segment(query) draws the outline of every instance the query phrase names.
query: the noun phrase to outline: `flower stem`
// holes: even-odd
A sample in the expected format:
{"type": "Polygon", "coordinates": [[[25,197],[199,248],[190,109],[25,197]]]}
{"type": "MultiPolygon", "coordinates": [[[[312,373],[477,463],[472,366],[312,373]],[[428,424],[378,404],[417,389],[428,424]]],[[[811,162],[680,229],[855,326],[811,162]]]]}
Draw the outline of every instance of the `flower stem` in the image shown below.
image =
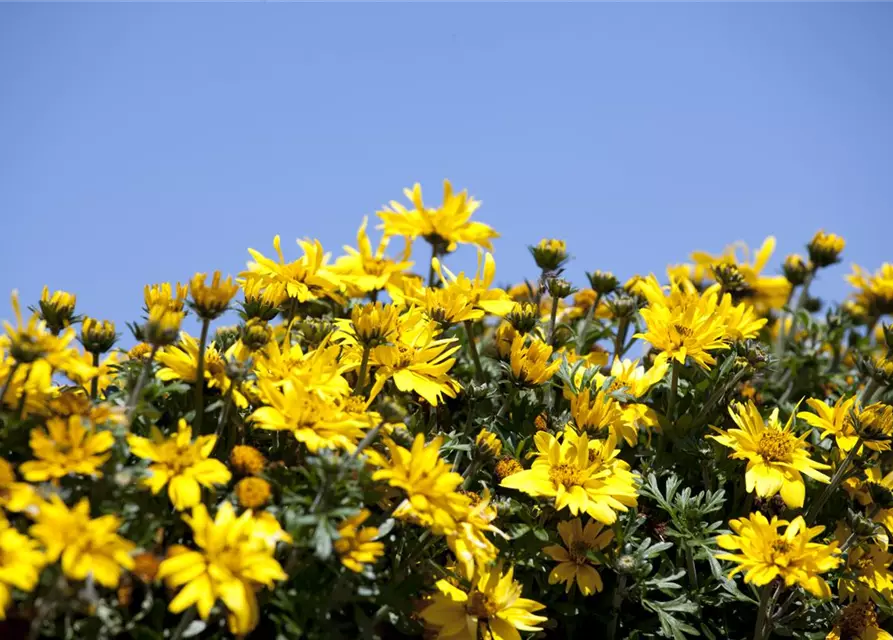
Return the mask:
{"type": "Polygon", "coordinates": [[[363,388],[365,385],[365,381],[370,353],[371,350],[368,344],[364,346],[360,369],[358,375],[356,386],[354,390],[354,395],[361,395],[363,388]]]}
{"type": "Polygon", "coordinates": [[[602,295],[601,293],[597,293],[593,304],[587,313],[577,341],[577,350],[579,354],[583,354],[583,349],[585,345],[586,337],[591,323],[594,317],[595,312],[601,299],[602,295]]]}
{"type": "Polygon", "coordinates": [[[614,347],[614,356],[613,360],[619,360],[623,354],[623,347],[628,329],[629,323],[629,318],[622,318],[619,322],[617,332],[615,336],[614,347]]]}
{"type": "Polygon", "coordinates": [[[767,584],[762,587],[757,620],[755,626],[754,631],[753,640],[764,640],[769,637],[771,630],[771,610],[780,591],[781,583],[779,583],[773,591],[770,584],[767,584]]]}
{"type": "MultiPolygon", "coordinates": [[[[91,382],[91,400],[95,401],[98,394],[98,388],[99,374],[98,370],[95,376],[91,382]]],[[[93,367],[98,369],[99,363],[99,352],[93,352],[93,367]]]]}
{"type": "Polygon", "coordinates": [[[615,640],[626,585],[627,575],[622,573],[618,579],[614,592],[612,600],[612,617],[607,635],[608,640],[615,640]]]}
{"type": "Polygon", "coordinates": [[[127,422],[128,426],[132,423],[133,415],[142,389],[146,382],[150,370],[158,349],[158,346],[153,346],[149,356],[144,363],[141,373],[136,385],[132,391],[127,403],[127,422]]]}
{"type": "Polygon", "coordinates": [[[879,388],[877,381],[874,378],[870,378],[866,385],[861,392],[859,400],[860,404],[865,405],[869,404],[871,400],[879,388]]]}
{"type": "Polygon", "coordinates": [[[195,410],[194,427],[196,433],[202,434],[202,425],[204,410],[203,402],[204,380],[204,358],[210,323],[210,319],[203,319],[198,351],[194,395],[195,410]]]}
{"type": "Polygon", "coordinates": [[[860,435],[855,444],[840,465],[823,491],[811,506],[806,515],[805,520],[808,527],[813,523],[820,510],[831,494],[840,484],[843,480],[845,474],[863,443],[863,439],[860,435]]]}
{"type": "MultiPolygon", "coordinates": [[[[785,349],[786,343],[788,337],[794,338],[796,334],[799,313],[804,307],[808,299],[809,288],[816,272],[814,267],[808,273],[802,285],[799,297],[795,307],[792,311],[791,324],[789,333],[785,334],[784,327],[784,315],[780,317],[779,336],[777,344],[777,357],[781,358],[785,349]]],[[[781,367],[779,371],[785,371],[781,367]]]]}
{"type": "Polygon", "coordinates": [[[196,616],[196,611],[195,607],[190,607],[183,615],[170,640],[180,640],[186,630],[194,620],[196,616]]]}
{"type": "Polygon", "coordinates": [[[486,380],[485,375],[481,363],[474,337],[474,331],[473,322],[470,320],[465,320],[464,325],[466,333],[469,350],[471,354],[475,369],[475,376],[479,383],[484,383],[486,380]]]}
{"type": "Polygon", "coordinates": [[[557,312],[559,302],[559,298],[557,296],[552,298],[552,306],[550,315],[549,336],[549,344],[554,347],[555,341],[555,328],[556,324],[557,312]]]}
{"type": "Polygon", "coordinates": [[[669,395],[668,399],[666,416],[668,420],[672,420],[674,410],[677,397],[678,377],[678,362],[674,360],[671,369],[671,378],[669,395]]]}
{"type": "Polygon", "coordinates": [[[435,283],[435,279],[436,273],[433,263],[434,259],[438,257],[438,250],[436,244],[431,243],[432,247],[432,251],[431,258],[429,262],[428,287],[434,287],[435,283]]]}

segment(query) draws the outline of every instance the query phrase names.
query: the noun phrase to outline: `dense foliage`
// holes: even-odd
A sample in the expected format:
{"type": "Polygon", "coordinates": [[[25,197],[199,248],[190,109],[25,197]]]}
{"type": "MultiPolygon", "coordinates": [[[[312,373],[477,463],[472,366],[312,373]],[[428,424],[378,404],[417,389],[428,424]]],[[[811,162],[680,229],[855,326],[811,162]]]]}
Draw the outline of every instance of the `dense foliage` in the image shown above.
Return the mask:
{"type": "Polygon", "coordinates": [[[663,276],[634,277],[624,283],[605,271],[586,273],[586,287],[577,289],[564,273],[570,259],[561,240],[543,240],[533,247],[529,282],[498,289],[489,226],[470,219],[480,203],[447,184],[440,206],[425,204],[419,185],[378,213],[384,238],[373,249],[364,220],[354,246],[332,262],[317,240],[299,240],[298,256],[286,258],[277,236],[272,260],[256,250],[237,280],[197,273],[187,284],[146,285],[144,313],[129,327],[137,343],[126,351],[112,323],[79,314],[74,294],[46,289],[28,316],[12,296],[17,317],[0,340],[0,638],[87,638],[428,638],[512,640],[520,637],[885,639],[893,610],[893,553],[887,548],[893,525],[893,332],[882,320],[893,311],[893,264],[873,274],[854,267],[850,300],[831,305],[809,295],[814,278],[834,277],[845,241],[818,231],[803,257],[788,256],[781,276],[765,273],[775,243],[771,237],[752,255],[737,245],[717,256],[698,252],[663,276]],[[480,260],[475,274],[450,271],[450,255],[461,242],[478,246],[480,260]],[[179,331],[186,313],[200,319],[199,337],[179,331]],[[239,325],[219,326],[236,309],[239,325]]]}

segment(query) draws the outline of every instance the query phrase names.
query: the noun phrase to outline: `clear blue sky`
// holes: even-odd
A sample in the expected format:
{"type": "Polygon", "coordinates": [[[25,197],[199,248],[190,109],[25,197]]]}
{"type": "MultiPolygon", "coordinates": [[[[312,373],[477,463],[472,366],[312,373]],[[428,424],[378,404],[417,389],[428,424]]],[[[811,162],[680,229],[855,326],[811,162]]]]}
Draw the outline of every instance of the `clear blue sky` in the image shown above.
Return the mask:
{"type": "MultiPolygon", "coordinates": [[[[280,233],[288,256],[297,257],[296,236],[317,236],[334,255],[353,240],[359,221],[418,180],[435,199],[446,176],[484,201],[478,215],[504,234],[496,244],[497,278],[506,282],[534,272],[525,246],[546,235],[566,238],[576,259],[569,268],[574,279],[597,267],[623,274],[662,270],[694,249],[718,251],[735,239],[758,243],[769,233],[778,236],[779,250],[772,268],[820,227],[846,235],[848,261],[823,276],[817,291],[841,297],[852,259],[872,269],[893,257],[888,238],[893,217],[893,6],[874,4],[227,4],[160,4],[0,5],[0,213],[4,238],[0,259],[0,316],[9,317],[8,292],[17,287],[26,301],[35,301],[44,283],[78,293],[80,311],[122,322],[137,317],[144,283],[188,278],[196,270],[240,271],[250,246],[270,254],[273,234],[280,233]]],[[[461,252],[447,264],[473,267],[473,253],[461,252]]]]}

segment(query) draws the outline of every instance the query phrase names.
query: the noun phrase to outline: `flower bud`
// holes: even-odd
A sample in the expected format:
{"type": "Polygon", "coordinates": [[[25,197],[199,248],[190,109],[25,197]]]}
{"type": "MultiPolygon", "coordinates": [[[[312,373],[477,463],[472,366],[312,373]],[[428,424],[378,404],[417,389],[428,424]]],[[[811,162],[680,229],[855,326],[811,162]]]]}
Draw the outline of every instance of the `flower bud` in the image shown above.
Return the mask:
{"type": "Polygon", "coordinates": [[[378,302],[366,304],[356,305],[351,311],[351,322],[358,342],[367,347],[374,347],[389,342],[396,333],[398,328],[399,316],[396,306],[392,305],[387,305],[378,302]]]}
{"type": "Polygon", "coordinates": [[[845,240],[841,237],[834,234],[827,234],[823,230],[819,230],[807,246],[809,257],[812,263],[818,268],[826,267],[836,263],[840,260],[840,255],[845,246],[845,240]]]}
{"type": "Polygon", "coordinates": [[[495,457],[499,456],[502,451],[502,442],[497,435],[483,428],[476,437],[475,442],[480,452],[486,455],[495,457]]]}
{"type": "Polygon", "coordinates": [[[176,341],[184,314],[182,311],[176,311],[164,305],[158,305],[149,309],[149,316],[144,328],[144,335],[145,341],[156,347],[168,346],[176,341]]]}
{"type": "Polygon", "coordinates": [[[639,301],[636,297],[627,293],[623,293],[618,295],[607,303],[611,311],[613,317],[619,319],[628,319],[632,317],[637,313],[639,306],[639,301]]]}
{"type": "Polygon", "coordinates": [[[612,292],[618,287],[619,281],[611,272],[605,272],[597,270],[586,274],[592,289],[599,294],[604,295],[612,292]]]}
{"type": "Polygon", "coordinates": [[[568,259],[565,242],[557,239],[543,239],[535,246],[528,247],[531,252],[538,267],[544,271],[553,272],[559,269],[568,259]]]}
{"type": "Polygon", "coordinates": [[[196,273],[190,282],[191,306],[199,317],[206,321],[216,319],[226,311],[230,301],[238,290],[238,285],[233,283],[231,276],[222,281],[220,271],[215,271],[212,276],[212,281],[210,285],[205,285],[206,273],[196,273]]]}
{"type": "Polygon", "coordinates": [[[505,316],[505,320],[519,333],[524,334],[531,332],[535,327],[537,323],[539,315],[536,305],[532,303],[517,303],[510,313],[505,316]]]}
{"type": "Polygon", "coordinates": [[[44,286],[39,304],[40,317],[46,323],[47,327],[53,334],[58,335],[64,329],[69,326],[74,318],[76,295],[59,290],[50,294],[48,287],[44,286]]]}
{"type": "Polygon", "coordinates": [[[251,351],[257,351],[264,348],[268,344],[272,337],[273,331],[267,322],[258,318],[250,318],[241,328],[241,339],[243,344],[251,351]]]}
{"type": "Polygon", "coordinates": [[[576,291],[569,281],[563,278],[557,277],[548,279],[548,290],[553,299],[560,299],[569,296],[576,291]]]}
{"type": "Polygon", "coordinates": [[[805,261],[803,257],[797,254],[791,254],[786,257],[783,266],[783,272],[789,283],[793,286],[799,286],[804,282],[810,270],[810,265],[805,261]]]}
{"type": "Polygon", "coordinates": [[[752,289],[745,279],[737,265],[728,263],[721,263],[713,266],[712,271],[715,278],[720,284],[723,292],[732,294],[733,298],[738,298],[745,297],[752,293],[752,289]]]}
{"type": "Polygon", "coordinates": [[[102,321],[88,317],[83,320],[80,339],[86,351],[95,354],[100,354],[109,351],[112,347],[117,338],[114,322],[106,321],[102,321]]]}

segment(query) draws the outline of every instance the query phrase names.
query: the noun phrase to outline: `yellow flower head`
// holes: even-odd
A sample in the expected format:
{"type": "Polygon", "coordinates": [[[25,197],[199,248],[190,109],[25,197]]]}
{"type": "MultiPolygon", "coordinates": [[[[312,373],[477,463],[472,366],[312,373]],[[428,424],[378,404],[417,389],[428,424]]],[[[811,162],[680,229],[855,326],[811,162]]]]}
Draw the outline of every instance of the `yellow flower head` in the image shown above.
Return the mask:
{"type": "Polygon", "coordinates": [[[50,331],[57,335],[71,324],[74,319],[76,300],[76,295],[61,290],[55,291],[51,294],[48,287],[44,285],[39,303],[40,317],[46,324],[50,331]]]}
{"type": "Polygon", "coordinates": [[[800,515],[791,522],[773,517],[770,523],[763,514],[756,512],[745,518],[730,521],[729,524],[734,533],[717,536],[717,544],[729,553],[718,554],[716,558],[733,562],[737,565],[728,576],[732,577],[739,572],[744,572],[744,581],[759,586],[766,585],[777,577],[783,579],[787,587],[798,585],[820,598],[831,598],[831,591],[828,584],[820,575],[837,567],[840,563],[838,543],[823,544],[811,541],[825,529],[821,526],[809,528],[800,515]]]}
{"type": "Polygon", "coordinates": [[[244,295],[244,300],[241,304],[245,318],[271,321],[279,312],[279,308],[288,297],[284,285],[265,285],[262,279],[256,278],[255,279],[243,280],[238,281],[242,287],[244,295]]]}
{"type": "Polygon", "coordinates": [[[177,433],[167,438],[153,425],[151,439],[129,434],[127,440],[133,455],[150,461],[149,476],[142,482],[154,494],[159,493],[164,486],[168,485],[168,495],[176,510],[181,511],[197,505],[201,499],[201,486],[211,488],[215,485],[228,483],[232,475],[223,463],[210,457],[217,440],[215,435],[200,436],[193,441],[191,428],[184,419],[179,419],[177,433]]]}
{"type": "MultiPolygon", "coordinates": [[[[183,332],[178,343],[158,352],[157,359],[162,366],[156,375],[158,379],[165,381],[178,379],[195,384],[197,375],[199,344],[195,338],[183,332]]],[[[206,345],[204,356],[203,378],[208,388],[217,389],[221,393],[226,393],[232,383],[226,372],[226,358],[236,357],[240,345],[237,341],[222,355],[213,343],[206,345]]],[[[247,401],[238,390],[233,390],[233,399],[238,407],[247,407],[247,401]]]]}
{"type": "Polygon", "coordinates": [[[806,440],[808,432],[798,437],[793,431],[793,414],[784,426],[779,421],[777,407],[772,413],[768,421],[764,421],[756,406],[750,401],[745,405],[734,402],[728,410],[738,428],[726,431],[713,427],[717,434],[708,437],[733,450],[729,458],[748,460],[745,478],[747,492],[755,491],[759,497],[768,498],[780,493],[788,507],[799,508],[803,506],[805,495],[804,474],[821,482],[828,483],[831,479],[819,470],[830,466],[811,460],[806,440]]]}
{"type": "MultiPolygon", "coordinates": [[[[815,413],[803,411],[796,416],[809,424],[822,430],[821,437],[834,436],[837,445],[843,452],[849,452],[856,444],[858,437],[853,419],[857,412],[856,396],[847,397],[843,396],[832,407],[821,400],[812,398],[806,399],[806,403],[815,413]]],[[[877,450],[879,445],[875,442],[866,443],[868,447],[877,450]]]]}
{"type": "Polygon", "coordinates": [[[871,602],[857,602],[848,605],[844,608],[831,632],[826,636],[826,640],[893,640],[893,635],[880,628],[875,605],[871,602]]]}
{"type": "Polygon", "coordinates": [[[601,430],[609,430],[615,438],[624,437],[631,446],[635,444],[638,432],[625,429],[621,408],[619,403],[608,395],[604,389],[596,390],[585,388],[574,394],[566,392],[570,399],[571,414],[578,431],[595,433],[601,430]]]}
{"type": "Polygon", "coordinates": [[[371,514],[368,510],[364,509],[355,515],[345,519],[338,527],[339,538],[335,541],[333,546],[343,565],[352,571],[358,573],[362,572],[366,565],[374,564],[384,552],[384,543],[376,541],[379,532],[377,527],[361,527],[371,514]]]}
{"type": "Polygon", "coordinates": [[[262,453],[253,447],[246,445],[236,445],[231,451],[229,460],[232,467],[237,473],[244,475],[257,475],[261,473],[266,465],[266,461],[262,453]]]}
{"type": "Polygon", "coordinates": [[[784,275],[792,286],[799,286],[805,281],[811,269],[811,265],[801,256],[797,254],[791,254],[786,257],[783,266],[784,275]]]}
{"type": "Polygon", "coordinates": [[[406,293],[401,302],[405,305],[418,305],[432,321],[437,322],[441,329],[445,330],[457,323],[476,320],[483,318],[484,311],[476,307],[468,292],[454,287],[427,287],[406,293]]]}
{"type": "Polygon", "coordinates": [[[163,347],[171,344],[176,340],[185,312],[173,309],[164,304],[158,304],[149,308],[148,318],[145,325],[144,335],[146,342],[155,347],[163,347]]]}
{"type": "Polygon", "coordinates": [[[513,380],[522,386],[533,387],[548,383],[561,366],[561,360],[557,358],[549,363],[553,350],[551,346],[537,339],[532,339],[528,346],[526,337],[522,335],[516,335],[512,341],[510,353],[510,366],[513,380]]]}
{"type": "Polygon", "coordinates": [[[591,519],[584,529],[580,517],[558,523],[558,531],[563,544],[546,546],[542,551],[559,564],[549,574],[549,584],[561,583],[566,585],[566,592],[570,592],[575,582],[582,595],[587,596],[603,591],[602,579],[595,567],[598,563],[589,559],[587,554],[591,551],[602,551],[614,540],[613,530],[604,527],[603,523],[591,519]]]}
{"type": "Polygon", "coordinates": [[[889,594],[893,586],[893,571],[889,568],[893,560],[893,554],[872,544],[853,547],[847,555],[844,574],[838,582],[838,595],[843,602],[854,598],[860,601],[872,599],[881,600],[881,594],[889,594]]]}
{"type": "Polygon", "coordinates": [[[195,310],[198,316],[205,320],[212,320],[220,316],[227,310],[229,303],[239,289],[238,285],[233,283],[231,276],[222,281],[220,271],[215,271],[212,276],[212,281],[210,285],[206,284],[206,273],[196,273],[190,282],[191,307],[195,310]]]}
{"type": "Polygon", "coordinates": [[[538,267],[544,271],[554,271],[558,269],[566,263],[569,257],[567,251],[566,243],[562,240],[556,239],[544,239],[540,240],[537,245],[528,247],[538,267]]]}
{"type": "Polygon", "coordinates": [[[101,476],[99,469],[110,457],[108,451],[114,443],[114,435],[109,431],[96,432],[91,425],[85,426],[82,416],[73,415],[66,419],[54,417],[48,420],[45,428],[36,428],[31,431],[30,438],[31,450],[36,459],[22,464],[19,469],[28,482],[39,482],[59,479],[69,474],[101,476]]]}
{"type": "Polygon", "coordinates": [[[732,294],[724,293],[715,312],[722,318],[724,325],[724,339],[728,341],[741,341],[756,338],[761,330],[768,322],[768,318],[758,318],[753,306],[746,302],[734,304],[732,294]]]}
{"type": "Polygon", "coordinates": [[[444,288],[450,291],[459,298],[463,296],[467,299],[469,304],[486,313],[502,317],[514,309],[515,303],[504,290],[491,287],[495,278],[496,266],[493,256],[488,252],[478,251],[478,263],[476,272],[473,278],[469,278],[463,271],[456,275],[446,267],[436,258],[432,259],[432,267],[439,276],[444,288]]]}
{"type": "Polygon", "coordinates": [[[862,409],[856,416],[856,429],[861,435],[866,446],[878,451],[887,451],[891,449],[891,440],[893,440],[893,406],[884,403],[876,402],[862,409]]]}
{"type": "Polygon", "coordinates": [[[166,283],[147,285],[144,288],[144,296],[145,308],[147,312],[156,307],[163,307],[168,310],[178,312],[183,310],[188,291],[188,285],[184,285],[179,283],[174,284],[166,283]]]}
{"type": "MultiPolygon", "coordinates": [[[[205,506],[200,504],[192,509],[192,515],[182,517],[192,529],[195,543],[200,550],[181,549],[163,561],[159,567],[158,578],[164,579],[171,588],[183,587],[168,605],[171,613],[179,613],[194,605],[203,620],[207,620],[216,601],[221,600],[227,610],[229,629],[234,635],[245,635],[256,627],[259,620],[259,609],[255,593],[262,587],[272,589],[277,581],[284,581],[288,577],[274,557],[275,544],[267,541],[270,525],[247,509],[237,518],[230,502],[225,502],[219,507],[215,519],[211,519],[205,506]]],[[[274,520],[272,529],[280,529],[274,520]]]]}
{"type": "Polygon", "coordinates": [[[64,368],[71,360],[74,352],[68,346],[75,335],[73,329],[67,328],[59,337],[49,331],[37,313],[33,313],[26,324],[23,319],[17,292],[13,291],[11,298],[11,304],[17,320],[16,327],[4,320],[6,335],[0,337],[0,349],[8,350],[15,361],[21,364],[30,364],[44,358],[53,368],[64,368]]]}
{"type": "Polygon", "coordinates": [[[582,512],[605,524],[612,524],[617,518],[616,511],[624,512],[637,504],[636,476],[629,470],[629,464],[619,459],[615,438],[610,435],[606,441],[590,440],[585,432],[578,436],[571,428],[566,428],[560,441],[549,432],[538,432],[534,437],[537,453],[532,468],[509,476],[502,480],[501,486],[516,489],[533,496],[554,499],[555,508],[559,510],[567,507],[574,516],[582,512]]]}
{"type": "Polygon", "coordinates": [[[853,273],[846,278],[856,290],[852,301],[856,307],[858,314],[874,318],[887,314],[893,313],[893,264],[884,262],[874,275],[853,264],[853,273]]]}
{"type": "Polygon", "coordinates": [[[338,302],[344,302],[340,292],[342,281],[327,265],[328,258],[319,240],[297,240],[304,253],[302,257],[292,262],[286,262],[281,250],[279,235],[272,240],[279,259],[277,263],[252,249],[248,249],[254,261],[248,263],[248,270],[238,274],[246,281],[246,288],[259,286],[263,288],[273,287],[279,291],[283,290],[287,296],[300,302],[306,302],[324,298],[329,298],[338,302]]]}
{"type": "Polygon", "coordinates": [[[403,272],[411,268],[414,262],[409,261],[411,241],[407,239],[402,257],[398,260],[389,259],[385,254],[391,238],[386,233],[381,239],[376,250],[374,252],[369,238],[366,232],[368,219],[365,216],[357,234],[357,249],[347,246],[343,247],[348,255],[339,257],[332,268],[345,283],[352,297],[360,297],[365,294],[395,286],[399,287],[403,272]]]}
{"type": "Polygon", "coordinates": [[[118,337],[116,332],[114,323],[110,321],[101,321],[87,316],[83,321],[81,327],[81,341],[87,352],[100,354],[109,351],[118,337]]]}
{"type": "Polygon", "coordinates": [[[23,511],[36,502],[38,498],[33,488],[29,484],[16,481],[14,468],[9,462],[0,457],[0,507],[13,512],[23,511]]]}
{"type": "Polygon", "coordinates": [[[457,528],[447,534],[447,543],[466,579],[471,580],[477,568],[487,567],[497,558],[498,550],[486,536],[488,532],[507,538],[505,534],[493,524],[498,514],[491,504],[490,491],[485,489],[483,495],[470,494],[471,504],[461,519],[457,521],[457,528]]]}
{"type": "Polygon", "coordinates": [[[502,480],[510,476],[523,471],[524,470],[520,463],[513,458],[503,456],[495,466],[494,473],[498,479],[502,480]]]}
{"type": "Polygon", "coordinates": [[[407,519],[430,528],[437,534],[455,532],[458,522],[464,517],[469,505],[469,499],[457,491],[463,480],[459,474],[450,470],[450,465],[440,458],[439,451],[443,441],[439,436],[426,444],[423,434],[418,434],[409,450],[388,439],[384,440],[388,450],[387,456],[373,450],[368,451],[370,462],[380,468],[372,474],[375,481],[383,481],[402,490],[407,497],[394,512],[395,517],[407,519]]]}
{"type": "Polygon", "coordinates": [[[151,354],[153,346],[145,342],[139,342],[128,350],[127,357],[132,360],[143,360],[151,354]]]}
{"type": "Polygon", "coordinates": [[[90,519],[90,504],[86,498],[82,499],[70,510],[57,495],[52,495],[49,501],[41,502],[36,514],[32,516],[35,522],[28,532],[43,544],[47,561],[52,563],[61,558],[62,570],[67,577],[80,581],[86,580],[91,574],[95,581],[106,587],[113,588],[118,585],[122,569],[133,569],[134,563],[131,554],[136,545],[118,535],[120,520],[114,515],[105,515],[95,519],[90,519]]]}
{"type": "Polygon", "coordinates": [[[810,260],[815,266],[819,268],[829,266],[839,261],[839,257],[845,246],[845,241],[842,237],[819,230],[807,246],[810,260]]]}
{"type": "Polygon", "coordinates": [[[44,555],[39,549],[37,542],[20,533],[9,524],[0,511],[0,621],[6,620],[6,612],[12,600],[12,588],[26,592],[30,592],[34,590],[38,583],[41,570],[46,563],[46,559],[44,555]]]}
{"type": "Polygon", "coordinates": [[[469,196],[465,190],[455,195],[449,180],[444,180],[444,202],[438,208],[425,207],[422,197],[421,185],[417,183],[411,189],[404,189],[404,195],[412,202],[412,208],[408,209],[398,202],[392,200],[389,207],[385,207],[376,214],[381,218],[385,236],[403,236],[410,240],[422,237],[432,244],[440,253],[454,251],[459,243],[467,243],[474,244],[492,251],[492,239],[500,236],[492,228],[482,223],[470,221],[472,215],[480,205],[480,202],[469,196]]]}
{"type": "Polygon", "coordinates": [[[372,347],[389,342],[396,335],[399,325],[399,310],[393,305],[386,305],[377,302],[363,305],[355,305],[351,311],[350,327],[358,343],[362,345],[372,347]]]}
{"type": "Polygon", "coordinates": [[[240,505],[245,508],[254,509],[261,507],[268,502],[271,496],[271,488],[268,482],[262,478],[254,477],[246,477],[239,481],[235,487],[235,492],[240,505]]]}
{"type": "Polygon", "coordinates": [[[513,579],[513,568],[503,574],[501,566],[497,565],[488,569],[481,569],[469,589],[463,590],[443,579],[436,583],[437,592],[432,596],[431,603],[420,614],[423,620],[439,630],[439,637],[451,640],[476,640],[490,637],[505,640],[521,638],[518,631],[541,631],[538,625],[548,618],[535,614],[546,607],[535,601],[521,597],[521,585],[513,579]]]}
{"type": "Polygon", "coordinates": [[[484,453],[490,456],[497,457],[502,453],[502,442],[496,434],[486,429],[481,429],[475,438],[475,442],[478,448],[484,453]]]}

